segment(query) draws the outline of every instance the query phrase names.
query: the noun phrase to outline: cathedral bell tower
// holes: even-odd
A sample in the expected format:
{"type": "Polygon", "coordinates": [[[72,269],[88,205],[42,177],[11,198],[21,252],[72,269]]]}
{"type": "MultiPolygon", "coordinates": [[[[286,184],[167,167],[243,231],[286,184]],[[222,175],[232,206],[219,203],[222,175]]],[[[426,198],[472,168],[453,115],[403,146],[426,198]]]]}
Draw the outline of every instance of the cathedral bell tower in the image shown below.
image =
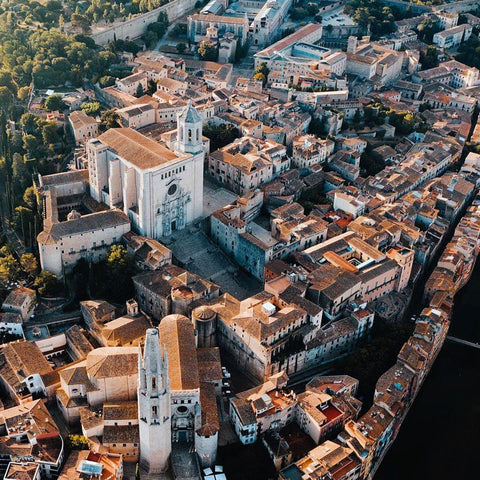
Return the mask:
{"type": "Polygon", "coordinates": [[[151,474],[163,473],[168,469],[171,450],[171,419],[170,388],[166,352],[165,348],[161,348],[159,340],[159,331],[155,328],[146,330],[146,334],[144,351],[142,356],[141,346],[139,346],[138,366],[138,403],[140,450],[140,466],[151,474]]]}
{"type": "Polygon", "coordinates": [[[203,118],[193,106],[191,100],[189,100],[187,105],[183,111],[178,114],[177,119],[177,135],[178,149],[185,153],[190,153],[193,155],[197,154],[203,151],[202,134],[202,130],[203,118]]]}

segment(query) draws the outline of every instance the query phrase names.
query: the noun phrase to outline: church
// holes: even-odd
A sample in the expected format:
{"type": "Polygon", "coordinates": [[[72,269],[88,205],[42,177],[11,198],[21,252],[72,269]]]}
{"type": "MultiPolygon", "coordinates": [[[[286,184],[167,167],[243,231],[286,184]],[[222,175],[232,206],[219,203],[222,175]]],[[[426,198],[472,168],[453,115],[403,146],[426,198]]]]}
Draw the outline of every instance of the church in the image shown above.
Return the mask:
{"type": "Polygon", "coordinates": [[[60,371],[60,387],[56,391],[57,402],[66,422],[72,426],[80,423],[83,433],[93,450],[123,455],[125,462],[139,463],[142,473],[154,476],[171,469],[176,477],[175,449],[189,449],[190,465],[206,468],[215,464],[220,426],[217,401],[222,395],[222,381],[223,375],[219,349],[215,347],[205,347],[196,334],[192,320],[182,315],[174,314],[163,318],[158,328],[146,329],[144,346],[104,347],[92,350],[83,361],[74,362],[60,371]]]}
{"type": "Polygon", "coordinates": [[[138,381],[138,407],[140,450],[140,467],[152,475],[167,471],[173,443],[186,442],[193,445],[203,467],[212,466],[216,459],[219,425],[216,397],[220,373],[216,375],[216,379],[211,378],[212,372],[220,367],[219,358],[207,358],[218,355],[218,350],[209,348],[203,349],[196,349],[193,325],[189,319],[181,315],[170,315],[163,318],[158,329],[147,329],[143,355],[139,352],[138,381]]]}
{"type": "Polygon", "coordinates": [[[90,194],[96,201],[105,203],[108,207],[121,209],[129,218],[134,229],[143,235],[157,240],[170,235],[176,230],[180,230],[203,214],[203,174],[205,150],[202,139],[202,117],[189,101],[184,110],[178,114],[175,142],[168,146],[153,140],[130,128],[111,128],[98,137],[88,141],[86,147],[89,174],[90,194]]]}

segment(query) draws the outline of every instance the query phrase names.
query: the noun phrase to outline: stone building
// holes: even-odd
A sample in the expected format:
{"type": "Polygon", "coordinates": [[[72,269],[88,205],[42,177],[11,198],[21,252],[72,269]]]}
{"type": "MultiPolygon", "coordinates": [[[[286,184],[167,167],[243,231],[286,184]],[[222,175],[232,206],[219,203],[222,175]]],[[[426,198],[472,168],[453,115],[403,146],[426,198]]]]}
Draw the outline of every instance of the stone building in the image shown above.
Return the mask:
{"type": "Polygon", "coordinates": [[[215,284],[206,280],[175,265],[169,265],[155,271],[142,273],[133,277],[133,281],[137,299],[141,309],[158,321],[163,317],[172,313],[185,315],[189,315],[189,309],[191,304],[199,300],[209,300],[217,298],[219,294],[219,287],[215,284]]]}
{"type": "Polygon", "coordinates": [[[175,148],[171,149],[129,128],[117,128],[108,130],[97,138],[89,141],[86,146],[90,180],[90,194],[96,201],[105,203],[111,208],[120,207],[130,219],[134,227],[140,234],[156,239],[169,235],[176,230],[180,230],[203,214],[203,171],[204,149],[202,141],[202,127],[203,119],[190,102],[177,117],[177,140],[175,148]]]}

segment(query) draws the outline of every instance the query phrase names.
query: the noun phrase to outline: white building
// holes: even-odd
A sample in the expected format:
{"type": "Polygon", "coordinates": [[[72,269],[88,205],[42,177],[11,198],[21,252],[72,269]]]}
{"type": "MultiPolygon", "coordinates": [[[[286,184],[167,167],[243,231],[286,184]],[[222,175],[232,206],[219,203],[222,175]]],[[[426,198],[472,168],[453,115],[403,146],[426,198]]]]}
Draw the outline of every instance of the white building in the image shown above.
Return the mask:
{"type": "Polygon", "coordinates": [[[25,287],[20,287],[11,291],[5,300],[2,306],[2,310],[5,312],[10,312],[18,314],[21,316],[22,320],[28,320],[30,316],[33,312],[36,304],[36,294],[35,290],[25,287]]]}
{"type": "Polygon", "coordinates": [[[18,336],[24,336],[23,327],[23,321],[21,315],[17,313],[9,312],[0,313],[0,332],[18,336]]]}
{"type": "Polygon", "coordinates": [[[117,110],[117,112],[120,117],[121,124],[125,127],[135,129],[139,129],[145,126],[155,123],[156,117],[156,112],[154,107],[150,104],[140,104],[127,107],[117,110]]]}
{"type": "Polygon", "coordinates": [[[71,129],[77,145],[83,143],[89,139],[94,137],[98,135],[98,122],[92,117],[83,112],[82,110],[72,112],[69,116],[69,124],[71,129]]]}
{"type": "MultiPolygon", "coordinates": [[[[144,355],[139,354],[139,372],[138,405],[140,432],[140,464],[151,473],[166,471],[173,443],[193,441],[202,467],[212,466],[216,460],[219,424],[216,402],[216,386],[212,379],[222,374],[215,375],[216,369],[221,371],[217,349],[201,349],[209,358],[209,381],[204,376],[205,364],[200,368],[202,361],[202,355],[196,347],[193,324],[188,318],[181,315],[170,315],[163,318],[158,329],[147,329],[144,355]]],[[[217,383],[222,380],[217,377],[217,383]]]]}
{"type": "Polygon", "coordinates": [[[148,76],[146,72],[140,72],[128,76],[121,79],[116,79],[115,83],[115,87],[119,90],[130,95],[136,95],[140,89],[142,93],[146,91],[148,87],[148,76]]]}
{"type": "Polygon", "coordinates": [[[73,209],[65,222],[46,224],[43,231],[38,235],[37,240],[39,248],[41,267],[61,278],[66,273],[70,272],[79,260],[83,258],[95,263],[104,259],[109,247],[113,244],[118,243],[123,235],[130,231],[130,222],[127,216],[118,210],[104,211],[82,216],[73,209]]]}
{"type": "Polygon", "coordinates": [[[327,139],[320,139],[312,135],[304,135],[295,138],[293,144],[293,158],[292,163],[294,167],[301,168],[307,168],[319,163],[323,163],[332,152],[334,147],[334,143],[327,139]]]}
{"type": "Polygon", "coordinates": [[[87,143],[87,149],[90,183],[90,192],[93,198],[110,206],[110,208],[121,207],[139,233],[148,237],[156,239],[170,235],[173,231],[183,229],[188,224],[201,216],[203,211],[203,169],[204,149],[202,141],[202,117],[190,103],[177,117],[177,137],[176,148],[172,149],[154,141],[129,128],[111,129],[97,138],[87,143]]]}
{"type": "Polygon", "coordinates": [[[139,433],[140,441],[140,465],[151,474],[156,474],[164,472],[168,469],[171,450],[171,426],[170,385],[165,347],[161,348],[157,329],[148,329],[146,333],[145,346],[143,355],[139,346],[138,366],[139,376],[137,400],[138,400],[139,433]]]}
{"type": "Polygon", "coordinates": [[[363,214],[365,208],[365,204],[354,197],[350,195],[340,192],[335,192],[334,202],[333,206],[335,210],[341,210],[352,215],[355,218],[363,214]]]}
{"type": "Polygon", "coordinates": [[[434,34],[433,39],[433,43],[439,47],[448,49],[459,45],[463,42],[469,39],[472,33],[473,29],[472,25],[466,24],[462,24],[434,34]]]}
{"type": "Polygon", "coordinates": [[[253,41],[253,46],[265,46],[269,44],[274,40],[280,36],[280,27],[288,13],[289,10],[293,3],[293,0],[267,0],[255,17],[251,25],[250,29],[253,41]]]}

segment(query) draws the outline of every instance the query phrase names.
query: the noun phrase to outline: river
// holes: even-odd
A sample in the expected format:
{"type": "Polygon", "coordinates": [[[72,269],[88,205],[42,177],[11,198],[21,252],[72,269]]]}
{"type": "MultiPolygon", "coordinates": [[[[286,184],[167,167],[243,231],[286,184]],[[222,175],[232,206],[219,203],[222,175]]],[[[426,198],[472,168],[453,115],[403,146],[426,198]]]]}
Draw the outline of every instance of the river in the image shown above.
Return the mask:
{"type": "MultiPolygon", "coordinates": [[[[480,375],[480,349],[464,346],[446,340],[442,350],[439,355],[406,418],[396,439],[378,470],[374,480],[450,480],[454,478],[476,478],[476,461],[480,429],[480,402],[476,384],[480,375]]],[[[463,290],[456,296],[449,334],[472,342],[480,342],[480,258],[469,282],[463,290]]]]}

